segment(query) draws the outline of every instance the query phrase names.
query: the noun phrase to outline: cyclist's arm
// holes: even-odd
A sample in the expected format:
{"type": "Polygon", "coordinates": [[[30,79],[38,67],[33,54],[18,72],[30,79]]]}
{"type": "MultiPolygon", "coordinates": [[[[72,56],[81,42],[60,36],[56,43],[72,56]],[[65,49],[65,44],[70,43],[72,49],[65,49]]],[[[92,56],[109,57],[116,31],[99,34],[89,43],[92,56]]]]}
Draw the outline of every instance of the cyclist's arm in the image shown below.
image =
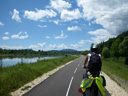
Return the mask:
{"type": "Polygon", "coordinates": [[[102,58],[100,54],[101,62],[101,66],[102,64],[102,58]]]}
{"type": "Polygon", "coordinates": [[[102,65],[102,56],[101,58],[101,67],[102,65]]]}

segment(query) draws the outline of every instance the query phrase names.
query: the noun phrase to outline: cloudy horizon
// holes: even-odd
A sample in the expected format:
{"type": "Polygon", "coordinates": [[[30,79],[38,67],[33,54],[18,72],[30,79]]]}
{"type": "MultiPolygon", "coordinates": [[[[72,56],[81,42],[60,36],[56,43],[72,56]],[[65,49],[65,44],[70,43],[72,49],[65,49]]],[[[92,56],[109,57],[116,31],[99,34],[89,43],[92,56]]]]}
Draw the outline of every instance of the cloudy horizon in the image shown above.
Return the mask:
{"type": "Polygon", "coordinates": [[[128,1],[126,0],[110,0],[112,1],[104,0],[37,0],[32,0],[34,1],[28,0],[23,0],[19,1],[15,0],[1,0],[0,3],[0,10],[1,14],[0,19],[0,48],[7,49],[25,49],[30,48],[34,50],[45,50],[43,51],[58,49],[56,50],[67,49],[83,50],[88,50],[90,47],[91,43],[93,43],[97,44],[101,42],[106,41],[110,38],[111,38],[115,37],[123,32],[128,30],[128,1]]]}

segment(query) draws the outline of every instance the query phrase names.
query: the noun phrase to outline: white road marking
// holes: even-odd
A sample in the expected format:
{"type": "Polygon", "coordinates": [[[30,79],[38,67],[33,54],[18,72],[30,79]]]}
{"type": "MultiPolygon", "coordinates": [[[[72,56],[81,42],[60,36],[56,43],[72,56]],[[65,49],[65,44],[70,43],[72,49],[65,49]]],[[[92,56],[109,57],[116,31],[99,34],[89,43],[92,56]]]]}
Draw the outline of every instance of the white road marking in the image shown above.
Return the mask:
{"type": "MultiPolygon", "coordinates": [[[[66,95],[67,96],[68,96],[71,85],[74,77],[72,77],[70,82],[68,88],[66,95]]],[[[78,65],[79,66],[75,69],[74,74],[75,74],[78,68],[82,62],[84,58],[82,58],[78,65]]],[[[84,66],[83,64],[82,66],[84,66]]]]}
{"type": "Polygon", "coordinates": [[[78,65],[78,67],[79,67],[83,60],[83,57],[78,65]]]}
{"type": "Polygon", "coordinates": [[[68,96],[71,85],[74,77],[72,77],[69,85],[68,88],[66,95],[67,96],[68,96]]]}
{"type": "Polygon", "coordinates": [[[79,66],[81,64],[78,64],[78,68],[79,66]]]}
{"type": "Polygon", "coordinates": [[[76,73],[77,69],[77,67],[74,72],[74,75],[76,73]]]}

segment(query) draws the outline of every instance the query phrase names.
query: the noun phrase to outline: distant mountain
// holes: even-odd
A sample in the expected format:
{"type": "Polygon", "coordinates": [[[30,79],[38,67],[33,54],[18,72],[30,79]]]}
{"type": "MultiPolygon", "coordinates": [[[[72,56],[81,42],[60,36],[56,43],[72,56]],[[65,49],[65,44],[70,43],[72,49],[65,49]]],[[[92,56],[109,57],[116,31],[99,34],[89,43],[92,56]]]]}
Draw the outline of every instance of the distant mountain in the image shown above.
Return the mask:
{"type": "Polygon", "coordinates": [[[64,49],[60,50],[50,50],[45,52],[65,52],[67,51],[70,52],[68,51],[73,52],[79,52],[79,51],[72,49],[64,49]]]}
{"type": "Polygon", "coordinates": [[[79,52],[77,50],[71,49],[63,49],[59,51],[68,51],[79,52]]]}

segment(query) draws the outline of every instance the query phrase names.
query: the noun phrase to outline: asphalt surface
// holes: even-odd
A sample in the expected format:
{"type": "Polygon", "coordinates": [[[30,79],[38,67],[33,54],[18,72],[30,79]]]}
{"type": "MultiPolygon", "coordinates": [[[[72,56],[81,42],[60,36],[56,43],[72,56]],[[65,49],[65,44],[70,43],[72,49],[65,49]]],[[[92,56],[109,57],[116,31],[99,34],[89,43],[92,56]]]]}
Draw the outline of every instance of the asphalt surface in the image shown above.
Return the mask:
{"type": "MultiPolygon", "coordinates": [[[[25,94],[22,96],[82,96],[82,94],[78,92],[78,90],[80,86],[82,79],[84,72],[85,74],[86,69],[83,69],[83,66],[85,58],[86,57],[82,56],[81,57],[77,59],[73,62],[67,65],[58,71],[54,73],[54,74],[44,81],[25,94]]],[[[106,95],[104,96],[111,96],[106,90],[106,95]]]]}

